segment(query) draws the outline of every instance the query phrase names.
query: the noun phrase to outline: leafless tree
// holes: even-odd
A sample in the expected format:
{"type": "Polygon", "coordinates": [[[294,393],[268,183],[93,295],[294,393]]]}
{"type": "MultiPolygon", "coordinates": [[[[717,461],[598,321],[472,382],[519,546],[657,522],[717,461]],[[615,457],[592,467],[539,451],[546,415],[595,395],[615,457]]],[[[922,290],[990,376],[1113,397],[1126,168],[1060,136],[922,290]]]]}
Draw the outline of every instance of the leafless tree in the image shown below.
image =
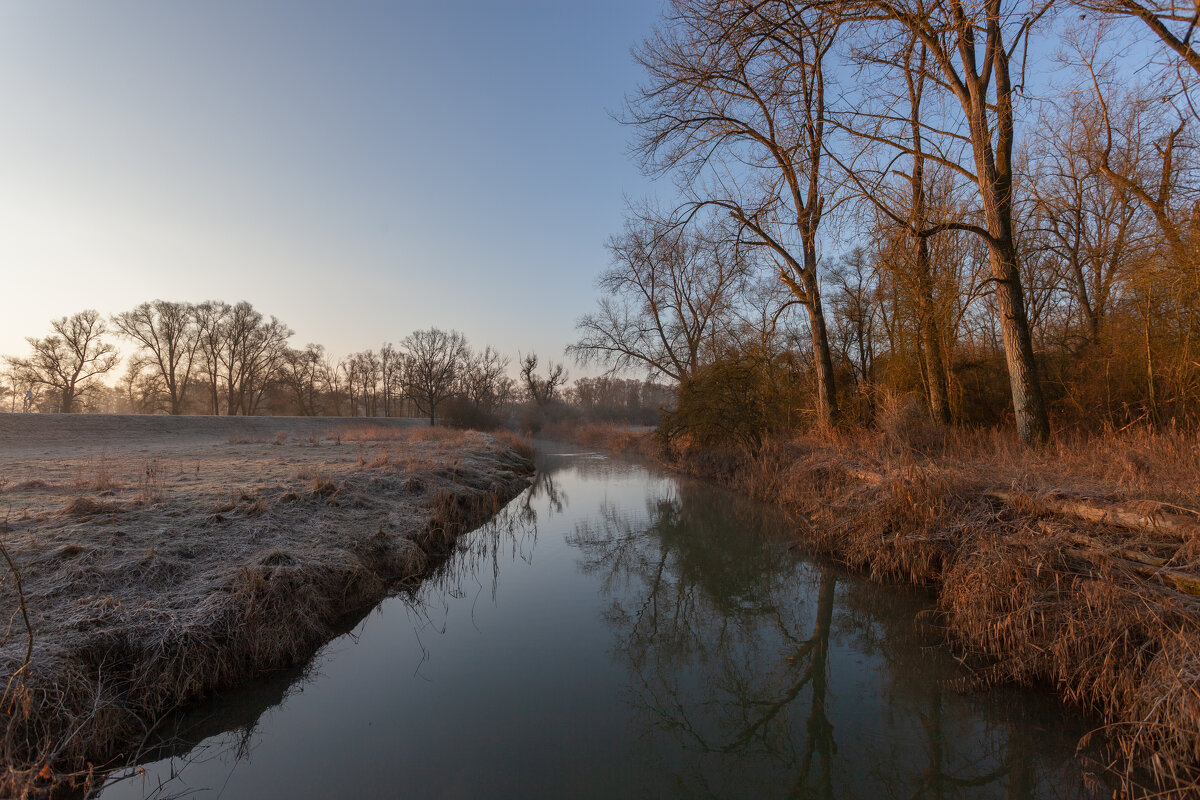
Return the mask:
{"type": "Polygon", "coordinates": [[[169,414],[177,415],[181,413],[194,370],[196,356],[200,341],[200,330],[192,304],[156,300],[138,306],[131,310],[112,316],[112,323],[119,332],[137,344],[139,357],[144,354],[144,360],[152,363],[161,378],[161,384],[168,397],[169,414]]]}
{"type": "MultiPolygon", "coordinates": [[[[1093,168],[1122,190],[1137,199],[1152,215],[1174,260],[1187,261],[1190,255],[1190,244],[1179,206],[1180,194],[1196,203],[1197,187],[1187,177],[1194,177],[1196,169],[1196,146],[1190,134],[1188,116],[1164,101],[1163,95],[1152,86],[1130,85],[1115,76],[1111,65],[1101,60],[1097,39],[1085,42],[1075,41],[1077,64],[1090,85],[1092,97],[1085,108],[1089,115],[1085,152],[1093,168]]],[[[1182,215],[1185,220],[1191,210],[1185,200],[1182,215]]]]}
{"type": "Polygon", "coordinates": [[[95,378],[108,372],[120,361],[115,346],[101,339],[107,331],[106,324],[96,310],[85,310],[69,317],[63,317],[51,323],[53,334],[44,338],[26,338],[33,351],[29,358],[8,358],[10,365],[18,371],[23,381],[49,387],[58,393],[58,408],[63,413],[73,412],[80,397],[95,386],[95,378]]]}
{"type": "Polygon", "coordinates": [[[220,413],[221,355],[225,346],[226,322],[232,311],[232,307],[223,301],[206,301],[195,305],[194,310],[197,326],[199,368],[208,386],[209,402],[209,413],[216,415],[220,413]]]}
{"type": "Polygon", "coordinates": [[[535,354],[531,353],[521,357],[521,380],[529,398],[539,407],[545,407],[557,399],[559,391],[566,383],[567,375],[563,364],[549,363],[547,375],[543,378],[536,373],[540,358],[535,354]]]}
{"type": "Polygon", "coordinates": [[[403,356],[402,381],[405,395],[413,401],[421,412],[428,415],[431,425],[435,424],[438,406],[447,399],[453,396],[458,387],[458,378],[468,356],[467,342],[462,334],[452,330],[448,332],[435,328],[413,332],[401,342],[399,349],[403,356]]]}
{"type": "Polygon", "coordinates": [[[732,309],[745,287],[748,271],[735,246],[717,227],[700,230],[693,226],[679,226],[648,212],[628,217],[623,234],[608,241],[612,267],[600,277],[599,286],[606,294],[599,301],[599,310],[578,320],[580,340],[566,349],[581,363],[594,362],[610,367],[614,372],[641,366],[651,375],[662,374],[679,383],[691,377],[714,339],[724,337],[733,321],[732,309]]]}
{"type": "Polygon", "coordinates": [[[383,416],[392,417],[394,412],[393,406],[398,395],[402,393],[400,383],[402,360],[400,355],[392,344],[385,342],[379,352],[380,386],[383,416]]]}
{"type": "Polygon", "coordinates": [[[1138,20],[1164,45],[1178,56],[1188,68],[1200,76],[1200,55],[1197,51],[1193,38],[1200,20],[1200,2],[1196,0],[1075,0],[1076,5],[1088,10],[1114,17],[1138,20]]]}
{"type": "Polygon", "coordinates": [[[493,413],[505,402],[512,398],[514,391],[514,382],[508,375],[509,359],[487,345],[481,352],[470,354],[464,363],[460,378],[460,393],[467,400],[485,413],[493,413]]]}
{"type": "Polygon", "coordinates": [[[364,416],[377,416],[378,410],[380,387],[380,358],[372,349],[350,355],[346,363],[348,385],[351,391],[351,399],[352,415],[356,416],[360,407],[364,416]],[[357,401],[355,397],[355,390],[357,390],[357,401]]]}
{"type": "Polygon", "coordinates": [[[867,253],[860,247],[843,257],[829,274],[834,291],[829,297],[834,320],[832,338],[843,359],[851,365],[857,385],[866,389],[872,383],[876,350],[876,318],[875,295],[876,289],[867,253]]]}
{"type": "Polygon", "coordinates": [[[326,362],[324,346],[310,343],[302,350],[289,348],[285,353],[280,372],[280,379],[287,387],[295,399],[298,412],[303,416],[313,416],[321,413],[323,409],[321,400],[322,388],[322,369],[326,362]]]}
{"type": "Polygon", "coordinates": [[[291,331],[287,326],[273,316],[267,319],[248,302],[242,301],[233,306],[224,320],[221,346],[217,354],[226,396],[226,414],[254,415],[260,399],[283,361],[291,331]]]}
{"type": "MultiPolygon", "coordinates": [[[[1028,6],[1007,0],[813,0],[817,6],[836,13],[863,34],[876,39],[911,38],[927,55],[933,85],[943,88],[960,113],[947,115],[941,125],[918,121],[927,138],[941,139],[947,144],[924,149],[925,159],[938,162],[977,187],[979,201],[978,218],[944,222],[940,228],[970,230],[987,242],[1018,434],[1028,442],[1048,439],[1050,431],[1028,321],[1016,249],[1013,210],[1015,122],[1014,104],[1016,96],[1011,73],[1012,63],[1031,27],[1047,12],[1052,0],[1028,6]],[[966,158],[956,157],[955,141],[966,146],[966,158]]],[[[877,140],[911,156],[919,153],[910,140],[891,140],[879,135],[877,140]]],[[[892,73],[902,80],[915,68],[911,61],[896,60],[892,73]]],[[[859,130],[860,135],[872,136],[869,130],[859,130]]]]}
{"type": "Polygon", "coordinates": [[[817,382],[819,417],[830,423],[837,415],[836,389],[818,277],[818,235],[831,190],[823,165],[826,142],[826,61],[840,28],[832,15],[797,3],[743,0],[676,0],[659,30],[634,52],[649,79],[628,105],[627,120],[640,129],[640,152],[651,171],[674,171],[693,200],[692,207],[715,206],[729,213],[745,234],[743,243],[769,252],[777,274],[807,309],[817,382]]]}
{"type": "MultiPolygon", "coordinates": [[[[1098,167],[1105,157],[1097,151],[1097,131],[1101,130],[1097,104],[1085,96],[1076,95],[1038,126],[1030,179],[1033,224],[1046,233],[1046,247],[1052,252],[1063,288],[1070,295],[1087,332],[1087,342],[1095,347],[1100,341],[1102,327],[1117,292],[1133,265],[1146,257],[1147,232],[1144,216],[1133,193],[1125,185],[1107,179],[1098,167]]],[[[1118,160],[1127,164],[1131,155],[1122,153],[1118,160]]],[[[1113,161],[1111,147],[1106,160],[1113,161]]]]}
{"type": "Polygon", "coordinates": [[[155,413],[164,409],[163,400],[166,395],[163,379],[156,367],[145,355],[135,354],[126,363],[126,369],[120,381],[120,392],[130,412],[142,414],[155,413]]]}
{"type": "Polygon", "coordinates": [[[891,97],[886,89],[877,93],[879,102],[845,112],[842,126],[863,143],[865,153],[880,151],[876,160],[856,158],[850,165],[835,156],[860,198],[867,200],[871,210],[905,231],[909,241],[909,253],[898,252],[880,262],[901,283],[913,301],[926,392],[932,417],[943,424],[951,422],[948,359],[943,351],[945,334],[937,307],[934,265],[931,255],[932,239],[946,233],[945,222],[950,216],[954,186],[938,180],[938,163],[927,156],[928,113],[923,110],[928,85],[936,85],[930,70],[928,49],[913,35],[906,32],[898,37],[865,37],[853,51],[853,60],[859,65],[862,82],[868,84],[875,73],[897,71],[903,76],[903,92],[891,97]],[[911,166],[907,173],[898,166],[894,143],[901,141],[911,166]],[[932,190],[941,196],[931,197],[932,190]]]}

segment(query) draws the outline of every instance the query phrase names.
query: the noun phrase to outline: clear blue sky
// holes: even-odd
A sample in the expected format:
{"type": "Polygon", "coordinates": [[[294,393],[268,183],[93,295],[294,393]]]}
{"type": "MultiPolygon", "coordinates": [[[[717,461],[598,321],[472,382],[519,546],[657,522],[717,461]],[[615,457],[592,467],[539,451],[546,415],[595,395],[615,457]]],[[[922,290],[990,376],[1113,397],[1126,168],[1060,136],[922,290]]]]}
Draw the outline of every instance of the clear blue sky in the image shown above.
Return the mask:
{"type": "Polygon", "coordinates": [[[419,3],[350,1],[30,2],[0,4],[0,266],[5,276],[0,312],[0,355],[26,353],[25,336],[46,336],[49,319],[92,307],[109,314],[151,299],[250,301],[295,329],[294,345],[320,341],[340,356],[432,325],[462,330],[474,345],[491,344],[511,355],[532,349],[557,359],[574,334],[574,320],[594,306],[594,279],[607,263],[603,241],[622,224],[623,195],[641,196],[653,190],[625,154],[630,132],[608,118],[639,79],[628,48],[652,29],[661,5],[653,0],[419,3]]]}

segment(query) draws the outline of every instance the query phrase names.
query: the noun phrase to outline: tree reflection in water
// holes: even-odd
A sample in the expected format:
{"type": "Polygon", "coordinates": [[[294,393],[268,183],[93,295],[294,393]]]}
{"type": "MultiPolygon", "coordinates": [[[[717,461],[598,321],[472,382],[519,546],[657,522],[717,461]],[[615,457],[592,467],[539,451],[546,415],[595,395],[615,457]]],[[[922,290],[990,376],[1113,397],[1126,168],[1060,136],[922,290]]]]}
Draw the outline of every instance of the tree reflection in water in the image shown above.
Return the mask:
{"type": "Polygon", "coordinates": [[[673,483],[647,500],[644,511],[606,503],[594,521],[579,523],[568,541],[579,549],[581,569],[599,577],[608,604],[604,616],[615,634],[614,653],[630,672],[629,701],[641,723],[646,755],[671,774],[681,796],[833,798],[1082,797],[1071,753],[1062,747],[1034,748],[1032,737],[1039,721],[1014,716],[1001,698],[967,697],[942,689],[959,674],[946,654],[917,639],[916,616],[929,605],[926,597],[899,587],[881,587],[795,556],[777,534],[787,525],[773,509],[688,482],[673,483]]]}
{"type": "Polygon", "coordinates": [[[206,784],[220,796],[380,796],[380,786],[402,785],[415,796],[621,796],[857,798],[1068,797],[1081,794],[1061,707],[1026,693],[989,692],[966,697],[949,689],[963,673],[914,621],[931,603],[923,593],[878,584],[796,556],[782,534],[790,527],[775,509],[617,459],[542,453],[536,483],[490,524],[462,539],[424,582],[401,593],[366,620],[347,619],[352,634],[301,668],[205,704],[159,726],[129,780],[113,787],[111,798],[140,798],[147,787],[160,798],[206,784]]]}

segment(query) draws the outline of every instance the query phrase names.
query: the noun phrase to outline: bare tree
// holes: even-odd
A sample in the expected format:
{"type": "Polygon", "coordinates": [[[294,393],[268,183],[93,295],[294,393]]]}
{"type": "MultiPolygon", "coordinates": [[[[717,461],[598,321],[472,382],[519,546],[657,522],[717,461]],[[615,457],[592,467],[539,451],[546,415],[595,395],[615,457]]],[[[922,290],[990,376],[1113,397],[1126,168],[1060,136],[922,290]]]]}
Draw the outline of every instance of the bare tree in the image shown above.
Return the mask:
{"type": "MultiPolygon", "coordinates": [[[[1015,119],[1011,62],[1032,25],[1048,10],[1051,0],[1029,7],[1002,0],[815,0],[818,6],[841,13],[848,24],[859,25],[873,37],[887,39],[890,31],[911,38],[928,53],[930,75],[956,102],[961,116],[949,115],[941,127],[920,123],[928,135],[949,142],[944,146],[924,150],[925,158],[939,163],[974,184],[978,191],[980,220],[947,221],[940,227],[972,231],[987,242],[1018,434],[1026,441],[1045,441],[1050,431],[1031,337],[1016,249],[1013,210],[1015,119]],[[955,141],[966,143],[969,158],[954,158],[955,141]]],[[[912,156],[919,152],[909,140],[889,141],[880,135],[877,140],[912,156]]],[[[906,77],[914,67],[913,63],[897,60],[893,70],[906,77]]]]}
{"type": "Polygon", "coordinates": [[[162,377],[149,359],[142,355],[135,355],[126,362],[126,369],[120,381],[120,391],[130,412],[142,414],[155,413],[163,409],[163,399],[166,394],[162,377]]]}
{"type": "Polygon", "coordinates": [[[494,413],[502,404],[510,399],[514,392],[514,383],[507,373],[510,361],[488,345],[484,350],[470,355],[464,363],[460,378],[460,394],[484,413],[494,413]]]}
{"type": "Polygon", "coordinates": [[[402,380],[405,394],[415,403],[421,412],[428,415],[431,425],[435,424],[438,405],[456,393],[459,375],[468,357],[467,343],[462,334],[452,330],[448,332],[435,328],[413,332],[401,342],[399,349],[403,357],[402,380]]]}
{"type": "Polygon", "coordinates": [[[715,228],[701,230],[677,225],[648,213],[628,217],[623,234],[611,238],[608,245],[613,266],[597,282],[606,295],[599,300],[599,311],[582,317],[576,325],[582,337],[567,349],[581,364],[593,361],[610,367],[615,372],[639,365],[652,375],[662,374],[679,383],[692,376],[713,339],[725,333],[733,320],[732,309],[745,285],[748,271],[735,246],[715,228]]]}
{"type": "MultiPolygon", "coordinates": [[[[1153,215],[1173,260],[1186,262],[1190,255],[1188,236],[1176,205],[1184,176],[1195,171],[1195,145],[1188,134],[1189,120],[1185,114],[1164,103],[1160,93],[1144,85],[1127,86],[1110,74],[1109,65],[1100,62],[1098,41],[1076,44],[1080,69],[1086,74],[1092,91],[1086,153],[1093,167],[1121,190],[1132,195],[1153,215]]],[[[1195,201],[1195,185],[1189,193],[1195,201]]]]}
{"type": "Polygon", "coordinates": [[[399,353],[391,343],[384,342],[379,352],[380,382],[380,390],[382,397],[382,408],[383,416],[388,417],[393,416],[393,405],[397,395],[402,392],[400,385],[400,379],[402,360],[399,353]]]}
{"type": "Polygon", "coordinates": [[[184,400],[193,374],[196,356],[200,341],[200,330],[192,304],[156,300],[149,303],[144,303],[129,311],[114,315],[111,321],[119,332],[137,344],[139,355],[144,354],[146,361],[152,362],[160,377],[162,385],[168,397],[169,412],[174,415],[182,413],[184,400]]]}
{"type": "Polygon", "coordinates": [[[325,350],[322,345],[309,343],[303,350],[289,349],[285,352],[280,372],[280,380],[294,396],[299,414],[303,416],[314,416],[322,412],[321,395],[322,368],[325,362],[325,350]]]}
{"type": "Polygon", "coordinates": [[[836,389],[818,277],[818,235],[831,189],[823,168],[826,139],[826,60],[838,34],[839,23],[825,11],[787,2],[740,0],[675,0],[664,24],[634,54],[650,78],[629,105],[628,121],[641,129],[640,151],[651,171],[675,170],[693,199],[693,208],[712,205],[724,210],[741,226],[746,244],[768,251],[780,279],[807,309],[817,383],[819,417],[829,424],[837,415],[836,389]]]}
{"type": "Polygon", "coordinates": [[[522,382],[530,400],[540,407],[545,407],[557,399],[559,391],[568,378],[563,364],[548,363],[548,374],[543,378],[537,374],[539,359],[536,354],[531,353],[522,357],[520,370],[522,382]]]}
{"type": "Polygon", "coordinates": [[[223,301],[206,301],[195,306],[194,311],[197,324],[198,351],[201,371],[208,385],[209,403],[209,413],[215,415],[220,414],[221,354],[225,347],[225,340],[227,333],[226,323],[232,311],[232,307],[223,301]]]}
{"type": "Polygon", "coordinates": [[[378,410],[380,387],[380,358],[372,349],[351,355],[347,360],[347,370],[348,382],[351,387],[357,387],[358,406],[352,401],[352,414],[357,416],[357,408],[361,407],[364,416],[377,416],[378,410]]]}
{"type": "MultiPolygon", "coordinates": [[[[1107,158],[1097,151],[1097,131],[1101,130],[1097,105],[1085,96],[1076,95],[1053,116],[1042,121],[1034,148],[1030,182],[1033,222],[1047,237],[1046,246],[1054,256],[1063,286],[1070,296],[1086,329],[1086,340],[1091,346],[1099,345],[1103,324],[1121,284],[1134,264],[1146,257],[1147,234],[1145,217],[1133,193],[1125,185],[1107,179],[1099,168],[1100,160],[1114,161],[1111,147],[1107,158]]],[[[1132,158],[1123,153],[1118,160],[1127,164],[1132,158]]]]}
{"type": "Polygon", "coordinates": [[[928,123],[923,108],[927,85],[935,83],[929,69],[929,50],[909,32],[896,42],[870,38],[853,53],[865,84],[870,81],[872,67],[887,70],[898,67],[904,78],[904,94],[894,98],[884,95],[881,112],[869,107],[849,111],[844,117],[851,122],[842,126],[862,141],[867,152],[882,151],[874,166],[840,164],[859,193],[874,211],[905,231],[909,242],[909,252],[880,261],[904,287],[913,300],[927,397],[933,420],[946,424],[951,421],[948,360],[943,352],[944,334],[935,296],[936,281],[931,253],[931,239],[944,233],[953,187],[936,181],[937,162],[929,163],[925,138],[928,123]],[[896,165],[894,142],[902,142],[911,164],[908,174],[896,165]],[[933,186],[940,188],[940,197],[930,198],[933,186]],[[898,110],[907,104],[907,113],[902,116],[898,110]]]}
{"type": "Polygon", "coordinates": [[[833,337],[844,360],[851,366],[857,385],[867,389],[873,381],[874,363],[876,352],[876,310],[874,300],[876,290],[866,252],[860,246],[843,257],[830,273],[834,291],[829,301],[834,314],[833,337]]]}
{"type": "Polygon", "coordinates": [[[26,338],[33,351],[29,358],[8,358],[9,364],[18,371],[23,381],[53,388],[58,394],[60,412],[72,413],[80,397],[95,386],[95,378],[108,372],[118,364],[119,357],[115,347],[101,339],[108,330],[97,310],[86,310],[69,317],[64,317],[51,323],[53,334],[44,338],[26,338]]]}
{"type": "Polygon", "coordinates": [[[273,316],[267,319],[248,302],[243,301],[230,308],[222,323],[221,348],[216,352],[226,396],[226,415],[248,415],[255,413],[259,401],[283,361],[288,339],[293,333],[287,326],[273,316]]]}
{"type": "Polygon", "coordinates": [[[1200,17],[1200,3],[1195,0],[1074,0],[1080,7],[1114,17],[1138,20],[1164,45],[1178,56],[1191,70],[1200,75],[1200,57],[1193,40],[1200,17]]]}

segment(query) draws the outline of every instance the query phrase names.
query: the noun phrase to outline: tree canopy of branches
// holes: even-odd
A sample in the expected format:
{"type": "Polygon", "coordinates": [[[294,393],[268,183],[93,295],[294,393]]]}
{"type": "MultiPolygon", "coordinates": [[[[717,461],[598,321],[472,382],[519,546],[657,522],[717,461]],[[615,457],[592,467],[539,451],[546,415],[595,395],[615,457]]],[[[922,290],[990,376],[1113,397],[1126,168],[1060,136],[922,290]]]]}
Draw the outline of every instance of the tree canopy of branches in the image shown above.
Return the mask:
{"type": "Polygon", "coordinates": [[[607,243],[613,266],[599,279],[599,288],[606,294],[599,300],[599,311],[579,319],[580,340],[566,350],[583,363],[593,361],[617,370],[636,368],[680,382],[694,374],[707,348],[727,334],[735,321],[734,309],[746,289],[748,267],[732,240],[716,227],[703,230],[675,224],[652,215],[633,215],[627,220],[624,232],[607,243]]]}
{"type": "Polygon", "coordinates": [[[741,245],[765,250],[779,278],[807,309],[820,417],[829,424],[837,417],[837,394],[818,277],[818,237],[830,191],[823,160],[826,147],[826,58],[836,41],[840,25],[836,17],[792,3],[737,0],[676,0],[657,30],[634,52],[648,79],[628,104],[627,121],[638,129],[638,148],[649,171],[675,173],[693,210],[710,205],[728,213],[741,229],[741,245]]]}
{"type": "Polygon", "coordinates": [[[1197,52],[1194,37],[1200,18],[1200,6],[1193,0],[1075,0],[1076,4],[1084,9],[1098,12],[1112,17],[1133,19],[1141,23],[1167,48],[1180,58],[1188,68],[1200,76],[1200,53],[1197,52]]]}
{"type": "Polygon", "coordinates": [[[462,334],[453,330],[448,332],[437,328],[413,332],[402,341],[399,347],[403,359],[402,380],[404,392],[429,419],[431,425],[435,423],[439,405],[454,395],[458,388],[458,382],[469,355],[466,341],[462,334]]]}
{"type": "Polygon", "coordinates": [[[76,410],[78,401],[94,384],[94,379],[108,372],[115,367],[119,359],[115,346],[101,340],[107,329],[104,321],[96,310],[86,310],[68,317],[63,317],[51,323],[52,334],[43,338],[26,338],[33,352],[28,358],[10,358],[9,362],[24,382],[49,387],[57,393],[59,410],[63,413],[70,413],[76,410]]]}
{"type": "Polygon", "coordinates": [[[139,346],[135,358],[152,365],[167,397],[169,412],[174,415],[182,413],[184,400],[193,374],[196,355],[200,341],[200,331],[194,308],[191,304],[156,300],[138,306],[131,310],[112,316],[112,323],[119,332],[139,346]]]}

